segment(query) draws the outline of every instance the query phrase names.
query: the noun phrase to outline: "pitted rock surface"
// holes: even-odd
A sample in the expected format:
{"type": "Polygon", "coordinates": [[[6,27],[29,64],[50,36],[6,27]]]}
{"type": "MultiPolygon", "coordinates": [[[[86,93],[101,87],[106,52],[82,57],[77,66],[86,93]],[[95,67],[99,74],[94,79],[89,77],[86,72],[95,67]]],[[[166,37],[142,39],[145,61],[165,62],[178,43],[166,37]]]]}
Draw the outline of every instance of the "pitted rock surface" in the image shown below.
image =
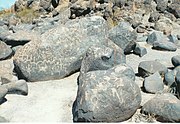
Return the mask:
{"type": "MultiPolygon", "coordinates": [[[[14,58],[14,62],[20,74],[21,71],[23,77],[30,81],[48,80],[53,79],[58,79],[63,78],[67,76],[80,69],[81,62],[88,48],[94,44],[99,45],[104,45],[109,46],[109,41],[107,41],[105,36],[107,25],[104,19],[101,17],[94,16],[96,17],[83,18],[83,19],[68,22],[68,27],[60,26],[52,29],[43,34],[40,41],[32,41],[21,48],[17,51],[14,58]]],[[[124,56],[123,52],[120,56],[124,56]]]]}
{"type": "Polygon", "coordinates": [[[76,122],[120,122],[129,119],[135,112],[140,105],[141,99],[141,95],[140,90],[136,83],[127,76],[126,76],[120,72],[119,67],[118,65],[108,70],[101,70],[88,72],[80,78],[79,79],[79,84],[77,96],[75,103],[74,101],[73,114],[73,120],[76,122]]]}

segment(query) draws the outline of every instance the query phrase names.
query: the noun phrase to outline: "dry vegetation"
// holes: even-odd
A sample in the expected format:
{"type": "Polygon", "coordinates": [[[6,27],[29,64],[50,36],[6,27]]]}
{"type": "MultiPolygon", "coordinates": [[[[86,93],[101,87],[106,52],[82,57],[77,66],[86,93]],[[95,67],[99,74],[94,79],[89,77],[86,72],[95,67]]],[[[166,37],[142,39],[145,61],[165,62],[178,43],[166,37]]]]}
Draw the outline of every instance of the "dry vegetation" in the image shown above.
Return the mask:
{"type": "Polygon", "coordinates": [[[26,8],[21,11],[17,12],[15,12],[13,8],[9,8],[11,9],[7,9],[0,11],[0,18],[7,18],[14,15],[15,16],[20,19],[22,23],[29,23],[33,21],[31,20],[38,18],[40,15],[40,13],[36,11],[35,11],[32,9],[30,9],[26,8]]]}

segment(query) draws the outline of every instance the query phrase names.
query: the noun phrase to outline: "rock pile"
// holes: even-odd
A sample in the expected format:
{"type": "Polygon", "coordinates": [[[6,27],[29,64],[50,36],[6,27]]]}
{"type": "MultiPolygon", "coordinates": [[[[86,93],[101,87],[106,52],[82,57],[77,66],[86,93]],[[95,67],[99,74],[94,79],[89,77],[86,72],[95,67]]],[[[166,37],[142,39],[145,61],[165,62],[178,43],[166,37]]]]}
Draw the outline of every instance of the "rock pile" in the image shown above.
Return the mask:
{"type": "MultiPolygon", "coordinates": [[[[15,94],[28,95],[28,82],[33,82],[60,79],[64,78],[80,70],[80,73],[77,82],[78,87],[77,96],[73,106],[73,122],[120,122],[125,121],[132,117],[137,111],[141,110],[141,114],[150,114],[155,115],[157,121],[174,122],[180,122],[180,108],[179,104],[180,96],[180,54],[179,50],[180,46],[180,4],[178,0],[60,0],[17,0],[14,6],[15,11],[19,12],[26,8],[40,12],[41,16],[29,23],[21,23],[15,15],[10,16],[6,18],[0,18],[0,103],[4,103],[6,94],[15,94]],[[153,59],[153,57],[139,63],[137,67],[138,71],[135,75],[135,69],[126,63],[126,57],[130,54],[138,55],[141,59],[148,54],[146,48],[150,46],[152,50],[164,52],[173,52],[179,54],[168,59],[171,63],[171,67],[153,59]],[[153,94],[155,97],[147,101],[143,101],[143,94],[153,94]],[[138,78],[141,78],[141,85],[136,84],[138,78]],[[147,45],[142,46],[142,42],[147,45]]],[[[0,116],[0,121],[7,121],[7,120],[0,116]]]]}

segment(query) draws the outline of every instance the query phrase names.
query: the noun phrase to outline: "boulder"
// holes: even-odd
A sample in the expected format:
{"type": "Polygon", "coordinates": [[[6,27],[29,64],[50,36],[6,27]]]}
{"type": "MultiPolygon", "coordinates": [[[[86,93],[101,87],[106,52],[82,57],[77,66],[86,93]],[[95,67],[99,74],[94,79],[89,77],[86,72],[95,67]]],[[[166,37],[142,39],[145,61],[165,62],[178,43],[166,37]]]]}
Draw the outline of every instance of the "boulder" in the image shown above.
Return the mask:
{"type": "MultiPolygon", "coordinates": [[[[63,78],[79,70],[81,65],[82,60],[88,48],[93,45],[102,45],[109,46],[113,47],[106,37],[107,27],[107,23],[102,17],[94,16],[80,19],[73,20],[66,23],[64,27],[61,25],[48,31],[42,35],[41,40],[37,39],[37,41],[30,42],[22,47],[15,53],[14,60],[18,74],[23,77],[30,81],[48,80],[59,79],[63,78]]],[[[119,53],[120,58],[125,58],[122,50],[117,53],[119,53]]],[[[124,63],[124,59],[122,59],[122,63],[124,63]]]]}
{"type": "Polygon", "coordinates": [[[129,53],[133,50],[135,46],[135,42],[137,38],[137,34],[133,31],[132,30],[130,24],[129,24],[125,22],[122,22],[120,23],[116,26],[110,30],[109,29],[109,33],[108,36],[110,40],[111,40],[121,48],[124,50],[124,53],[129,53]]]}
{"type": "Polygon", "coordinates": [[[143,61],[139,63],[138,68],[138,74],[143,77],[146,77],[151,76],[149,75],[156,73],[154,72],[159,72],[162,77],[168,70],[167,67],[160,63],[156,61],[143,61]]]}
{"type": "Polygon", "coordinates": [[[5,45],[7,44],[1,41],[0,42],[0,60],[5,59],[11,56],[12,54],[12,49],[7,45],[5,45]]]}
{"type": "Polygon", "coordinates": [[[73,121],[76,122],[121,122],[126,120],[130,118],[140,106],[141,100],[141,95],[140,90],[136,83],[127,76],[123,74],[121,74],[121,70],[118,70],[122,68],[118,65],[108,70],[100,70],[88,72],[83,75],[78,81],[79,83],[77,96],[73,108],[73,121]]]}
{"type": "Polygon", "coordinates": [[[114,66],[119,64],[123,62],[123,60],[125,64],[125,57],[126,56],[119,56],[119,50],[117,49],[113,49],[109,47],[107,47],[103,45],[99,46],[94,46],[94,45],[89,48],[88,49],[82,61],[80,72],[83,74],[84,73],[86,73],[90,71],[101,70],[106,70],[113,67],[114,66]],[[120,58],[120,57],[124,57],[124,58],[120,58]]]}
{"type": "Polygon", "coordinates": [[[148,77],[145,78],[144,83],[144,87],[147,92],[152,93],[156,93],[160,91],[163,91],[164,87],[163,81],[159,73],[160,72],[157,72],[153,74],[148,77]]]}
{"type": "Polygon", "coordinates": [[[134,50],[133,49],[133,53],[140,56],[141,57],[145,55],[146,53],[147,55],[147,51],[146,48],[142,47],[137,43],[136,42],[136,46],[134,50]]]}
{"type": "Polygon", "coordinates": [[[180,55],[175,55],[177,56],[173,56],[171,59],[171,61],[172,63],[175,67],[180,66],[180,55]]]}
{"type": "Polygon", "coordinates": [[[153,49],[167,51],[176,51],[177,50],[177,46],[173,43],[168,41],[155,41],[153,44],[153,49]]]}
{"type": "Polygon", "coordinates": [[[153,98],[151,99],[143,105],[142,110],[144,112],[150,114],[154,114],[156,117],[158,121],[167,122],[172,122],[176,121],[179,122],[180,120],[180,100],[176,98],[173,94],[167,93],[163,93],[165,94],[158,94],[153,98]]]}

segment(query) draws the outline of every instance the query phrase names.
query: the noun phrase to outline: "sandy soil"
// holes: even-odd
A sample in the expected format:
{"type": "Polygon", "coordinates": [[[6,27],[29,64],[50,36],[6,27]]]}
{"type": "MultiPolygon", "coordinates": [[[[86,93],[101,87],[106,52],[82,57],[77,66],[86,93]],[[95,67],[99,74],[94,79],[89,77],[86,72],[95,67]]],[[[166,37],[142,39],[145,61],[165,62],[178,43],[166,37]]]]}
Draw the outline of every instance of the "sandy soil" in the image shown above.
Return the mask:
{"type": "MultiPolygon", "coordinates": [[[[15,95],[11,94],[6,96],[7,101],[0,106],[0,115],[5,118],[11,122],[72,122],[72,105],[74,100],[75,100],[77,92],[77,78],[79,73],[76,73],[64,79],[51,81],[28,83],[29,88],[29,92],[28,96],[15,95]]],[[[134,70],[136,74],[137,73],[138,65],[140,61],[151,60],[156,60],[162,63],[168,67],[172,67],[171,61],[171,57],[175,55],[180,54],[180,50],[179,48],[176,52],[172,52],[152,50],[150,46],[145,43],[140,43],[140,46],[144,46],[147,48],[148,54],[142,57],[133,54],[127,55],[127,64],[131,66],[134,70]]],[[[147,94],[142,92],[142,101],[141,105],[142,105],[148,100],[155,96],[153,95],[155,94],[147,94]]],[[[143,81],[143,79],[139,77],[136,77],[136,82],[141,88],[143,81]]],[[[135,118],[139,114],[139,110],[138,110],[131,120],[125,121],[127,122],[131,121],[132,122],[136,122],[135,118]]]]}

